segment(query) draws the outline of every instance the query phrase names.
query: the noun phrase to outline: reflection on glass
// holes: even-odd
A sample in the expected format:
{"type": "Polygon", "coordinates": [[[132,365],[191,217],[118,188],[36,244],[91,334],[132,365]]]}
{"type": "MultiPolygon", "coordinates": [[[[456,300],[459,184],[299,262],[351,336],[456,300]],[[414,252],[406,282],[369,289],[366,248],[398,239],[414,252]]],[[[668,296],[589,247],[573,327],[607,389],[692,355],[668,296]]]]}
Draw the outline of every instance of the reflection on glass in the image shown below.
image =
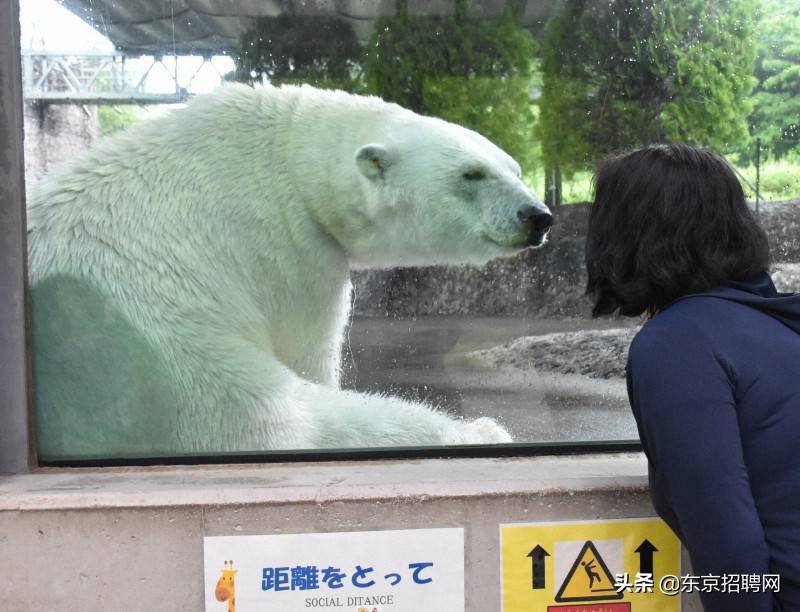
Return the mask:
{"type": "MultiPolygon", "coordinates": [[[[796,115],[781,113],[796,92],[779,76],[800,61],[787,53],[799,35],[783,24],[800,18],[790,2],[741,0],[712,3],[566,2],[546,8],[535,2],[396,3],[391,9],[354,3],[335,12],[311,2],[275,17],[250,14],[251,4],[169,15],[165,29],[162,3],[138,2],[135,15],[116,2],[69,2],[73,15],[51,0],[23,3],[29,256],[38,448],[44,460],[255,451],[636,439],[623,383],[625,355],[638,321],[588,318],[583,295],[582,244],[591,169],[606,154],[655,140],[676,139],[713,146],[731,157],[758,202],[800,197],[796,115]],[[90,47],[64,48],[64,27],[90,47]]],[[[774,216],[764,215],[777,229],[787,218],[784,207],[774,216]]]]}

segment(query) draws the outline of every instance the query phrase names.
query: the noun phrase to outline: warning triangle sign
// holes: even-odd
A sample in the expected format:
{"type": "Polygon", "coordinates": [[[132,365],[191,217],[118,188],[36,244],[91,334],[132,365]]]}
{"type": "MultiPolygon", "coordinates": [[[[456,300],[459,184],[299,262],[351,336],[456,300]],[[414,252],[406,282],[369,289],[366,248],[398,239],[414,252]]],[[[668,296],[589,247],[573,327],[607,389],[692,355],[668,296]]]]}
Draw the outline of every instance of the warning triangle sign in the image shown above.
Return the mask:
{"type": "Polygon", "coordinates": [[[620,599],[624,597],[624,592],[618,592],[614,585],[614,578],[592,541],[586,541],[558,591],[555,597],[555,602],[591,601],[620,599]]]}

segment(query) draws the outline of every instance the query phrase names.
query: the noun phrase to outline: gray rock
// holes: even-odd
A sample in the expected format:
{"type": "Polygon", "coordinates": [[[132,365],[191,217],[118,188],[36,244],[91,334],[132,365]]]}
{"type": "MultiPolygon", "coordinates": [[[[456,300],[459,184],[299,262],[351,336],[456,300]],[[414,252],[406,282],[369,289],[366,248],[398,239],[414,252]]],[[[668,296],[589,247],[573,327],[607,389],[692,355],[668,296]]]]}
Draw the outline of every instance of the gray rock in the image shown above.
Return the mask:
{"type": "Polygon", "coordinates": [[[552,372],[562,374],[578,374],[590,377],[603,379],[624,378],[628,348],[639,328],[616,328],[604,330],[585,330],[524,337],[497,347],[473,352],[469,355],[487,366],[552,372]]]}
{"type": "Polygon", "coordinates": [[[772,277],[775,285],[778,291],[794,293],[800,292],[800,263],[780,263],[773,266],[772,277]]]}

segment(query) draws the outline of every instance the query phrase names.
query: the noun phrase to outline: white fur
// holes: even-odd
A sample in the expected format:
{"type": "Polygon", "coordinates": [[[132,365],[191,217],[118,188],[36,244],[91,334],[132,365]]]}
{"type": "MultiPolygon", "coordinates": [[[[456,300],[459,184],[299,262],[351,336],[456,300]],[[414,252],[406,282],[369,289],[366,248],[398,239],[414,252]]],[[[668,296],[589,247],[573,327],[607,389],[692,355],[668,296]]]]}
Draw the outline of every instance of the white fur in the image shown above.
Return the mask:
{"type": "MultiPolygon", "coordinates": [[[[371,98],[301,87],[228,87],[193,101],[188,107],[104,141],[84,158],[45,179],[29,200],[29,261],[31,285],[58,274],[79,278],[95,286],[162,355],[169,379],[180,399],[171,431],[138,432],[164,452],[175,452],[508,442],[511,436],[491,418],[464,423],[427,406],[391,397],[338,389],[340,350],[350,302],[349,270],[353,268],[446,263],[481,263],[522,249],[525,233],[515,215],[520,205],[536,201],[519,179],[519,167],[508,155],[472,131],[371,98]],[[478,165],[489,174],[479,186],[464,180],[462,174],[478,165]]],[[[119,441],[111,440],[95,452],[118,452],[119,441]]]]}

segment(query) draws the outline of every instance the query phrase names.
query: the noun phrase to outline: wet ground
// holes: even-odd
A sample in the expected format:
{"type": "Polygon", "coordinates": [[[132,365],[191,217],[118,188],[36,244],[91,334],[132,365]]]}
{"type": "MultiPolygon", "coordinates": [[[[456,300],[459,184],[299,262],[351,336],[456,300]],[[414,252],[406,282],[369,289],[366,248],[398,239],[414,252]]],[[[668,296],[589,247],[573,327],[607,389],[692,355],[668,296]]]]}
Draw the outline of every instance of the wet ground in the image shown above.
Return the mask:
{"type": "MultiPolygon", "coordinates": [[[[587,351],[597,351],[598,370],[608,358],[602,334],[588,334],[595,339],[588,341],[582,331],[632,327],[637,321],[612,320],[427,317],[414,319],[361,318],[354,321],[346,339],[344,383],[347,387],[368,391],[389,393],[432,403],[451,413],[469,418],[488,416],[496,418],[508,428],[516,442],[540,442],[618,440],[638,440],[636,428],[627,403],[624,379],[617,377],[618,368],[606,379],[586,375],[587,351]],[[579,332],[566,335],[579,367],[574,367],[563,348],[559,350],[561,366],[554,367],[552,360],[509,359],[509,347],[513,354],[518,344],[504,348],[506,359],[488,359],[486,351],[528,336],[545,336],[541,342],[525,340],[542,355],[542,342],[552,344],[556,333],[579,332]]],[[[630,329],[620,329],[618,336],[623,339],[629,335],[630,329]]]]}

